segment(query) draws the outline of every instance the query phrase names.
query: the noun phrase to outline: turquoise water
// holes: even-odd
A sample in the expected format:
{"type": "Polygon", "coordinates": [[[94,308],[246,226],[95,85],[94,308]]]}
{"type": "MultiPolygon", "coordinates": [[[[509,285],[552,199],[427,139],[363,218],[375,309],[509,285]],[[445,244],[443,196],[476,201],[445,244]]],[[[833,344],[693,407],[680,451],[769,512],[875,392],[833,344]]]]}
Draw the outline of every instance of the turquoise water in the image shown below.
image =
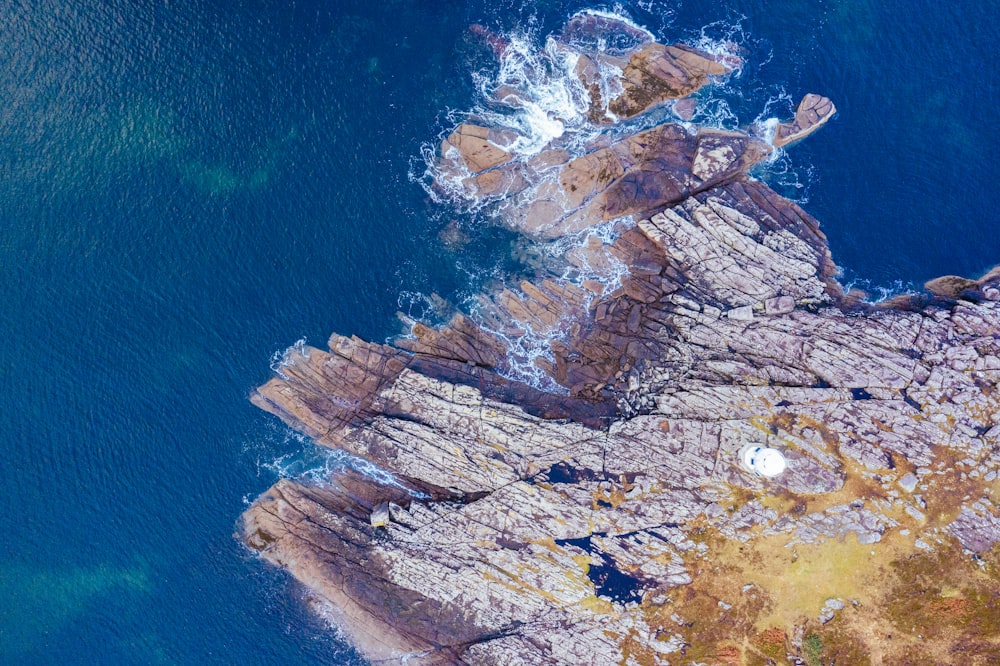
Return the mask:
{"type": "MultiPolygon", "coordinates": [[[[362,663],[310,614],[305,596],[286,576],[256,561],[233,537],[235,521],[249,501],[277,479],[315,464],[306,444],[247,402],[249,391],[269,377],[271,356],[303,337],[318,345],[334,330],[380,341],[401,331],[394,312],[424,313],[423,295],[435,292],[458,299],[516,268],[509,237],[430,201],[410,173],[420,169],[420,148],[452,123],[445,113],[477,103],[471,73],[493,63],[467,26],[479,22],[502,34],[529,23],[542,36],[586,4],[571,2],[335,2],[146,3],[37,1],[0,3],[0,323],[3,421],[0,478],[6,499],[0,522],[0,663],[362,663]],[[439,241],[438,232],[456,218],[476,242],[458,246],[439,241]]],[[[827,93],[841,110],[833,122],[762,176],[799,199],[822,221],[846,280],[897,291],[942,273],[977,274],[1000,260],[1000,238],[993,230],[997,199],[999,20],[989,3],[934,4],[928,0],[746,2],[637,2],[618,7],[665,39],[726,38],[739,42],[748,60],[742,76],[710,94],[727,104],[733,125],[752,123],[771,100],[771,114],[787,115],[804,92],[827,93]]]]}

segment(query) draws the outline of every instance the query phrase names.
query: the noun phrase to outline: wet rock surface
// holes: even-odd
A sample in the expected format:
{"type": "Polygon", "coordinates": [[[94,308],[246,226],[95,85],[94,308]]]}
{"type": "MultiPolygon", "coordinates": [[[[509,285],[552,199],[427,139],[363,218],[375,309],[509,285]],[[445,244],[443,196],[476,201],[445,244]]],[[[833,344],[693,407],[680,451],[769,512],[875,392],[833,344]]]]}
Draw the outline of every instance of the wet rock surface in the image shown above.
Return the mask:
{"type": "MultiPolygon", "coordinates": [[[[415,664],[746,663],[754,658],[789,664],[811,653],[815,632],[829,631],[824,654],[844,656],[861,644],[892,661],[919,643],[896,616],[908,581],[933,589],[921,572],[935,554],[952,553],[963,577],[955,584],[968,609],[993,608],[976,596],[998,588],[994,562],[1000,530],[995,494],[1000,492],[1000,295],[1000,274],[928,285],[929,293],[872,306],[842,293],[824,234],[813,217],[745,173],[770,148],[746,135],[705,130],[695,135],[668,123],[572,159],[551,159],[545,167],[559,173],[546,192],[527,194],[507,223],[528,234],[555,238],[627,214],[639,219],[609,243],[587,248],[625,266],[620,285],[583,285],[544,279],[490,297],[488,309],[494,333],[461,314],[441,328],[418,325],[395,347],[334,335],[327,350],[304,348],[287,354],[280,374],[256,391],[251,401],[324,446],[343,449],[393,474],[382,478],[345,470],[321,484],[282,480],[256,501],[242,518],[242,538],[265,559],[286,569],[332,608],[333,619],[370,659],[415,664]],[[537,363],[554,388],[546,391],[512,379],[501,330],[551,333],[551,354],[537,363]],[[740,448],[753,443],[780,449],[789,464],[783,475],[765,481],[739,464],[740,448]],[[872,622],[889,625],[895,643],[873,634],[872,622]]],[[[448,138],[442,152],[474,173],[509,168],[509,156],[489,130],[464,124],[448,138]]],[[[692,81],[717,71],[699,55],[647,45],[633,80],[684,64],[692,81]]],[[[925,655],[953,655],[959,641],[976,639],[975,658],[997,649],[997,636],[965,630],[920,640],[925,655]]],[[[795,141],[833,114],[815,99],[783,136],[795,141]]],[[[530,174],[507,170],[508,183],[531,181],[530,174]]]]}

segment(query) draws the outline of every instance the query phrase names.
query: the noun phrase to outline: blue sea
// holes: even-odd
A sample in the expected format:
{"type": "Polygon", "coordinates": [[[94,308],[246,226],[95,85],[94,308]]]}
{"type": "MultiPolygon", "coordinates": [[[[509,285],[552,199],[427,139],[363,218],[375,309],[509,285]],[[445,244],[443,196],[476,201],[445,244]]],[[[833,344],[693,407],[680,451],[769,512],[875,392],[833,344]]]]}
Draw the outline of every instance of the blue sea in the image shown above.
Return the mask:
{"type": "Polygon", "coordinates": [[[433,200],[421,185],[422,150],[481,101],[475,74],[487,76],[497,63],[469,25],[540,40],[588,5],[623,14],[665,40],[733,42],[746,60],[742,72],[702,94],[713,123],[739,128],[769,116],[788,116],[805,92],[832,97],[840,112],[824,129],[757,174],[821,219],[846,282],[867,288],[874,298],[911,289],[942,273],[977,276],[999,261],[1000,13],[992,3],[919,0],[644,0],[605,5],[539,0],[315,0],[251,1],[4,0],[0,5],[0,414],[0,493],[0,664],[362,664],[362,660],[311,612],[307,594],[284,573],[260,562],[233,537],[240,512],[279,477],[304,474],[332,463],[246,399],[284,349],[301,339],[320,346],[333,330],[381,341],[403,332],[395,312],[429,318],[432,292],[457,302],[520,271],[516,240],[481,217],[433,200]],[[471,243],[450,243],[440,232],[455,222],[471,243]]]}

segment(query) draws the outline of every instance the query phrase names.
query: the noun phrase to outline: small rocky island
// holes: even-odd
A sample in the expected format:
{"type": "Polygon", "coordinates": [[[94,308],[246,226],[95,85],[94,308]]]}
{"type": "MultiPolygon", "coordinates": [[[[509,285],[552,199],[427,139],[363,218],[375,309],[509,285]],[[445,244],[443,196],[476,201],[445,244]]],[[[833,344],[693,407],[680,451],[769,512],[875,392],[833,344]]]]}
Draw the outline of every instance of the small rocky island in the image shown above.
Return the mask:
{"type": "MultiPolygon", "coordinates": [[[[523,158],[509,129],[463,123],[443,141],[437,160],[439,184],[501,208],[500,222],[537,241],[583,235],[566,260],[592,269],[588,280],[545,278],[486,296],[478,315],[456,314],[445,327],[412,323],[412,334],[389,346],[334,334],[327,350],[307,348],[289,353],[280,373],[255,392],[251,401],[324,446],[344,450],[390,473],[380,477],[345,468],[323,484],[281,480],[253,503],[241,520],[242,539],[264,559],[288,570],[363,653],[377,664],[986,664],[1000,661],[1000,269],[975,280],[949,276],[928,282],[925,291],[874,304],[840,286],[825,236],[812,216],[747,173],[777,147],[802,139],[835,115],[830,99],[807,94],[794,117],[767,138],[691,125],[694,92],[735,63],[685,45],[664,46],[638,35],[625,53],[576,52],[576,74],[590,98],[590,122],[608,128],[578,154],[557,144],[523,158]],[[550,349],[533,363],[548,383],[526,384],[509,371],[509,342],[527,331],[550,338],[550,349]],[[743,463],[748,446],[779,451],[787,466],[774,476],[761,475],[743,463]],[[627,122],[653,110],[670,111],[675,119],[632,131],[627,122]],[[600,223],[614,225],[613,241],[587,233],[600,223]]],[[[577,16],[565,33],[595,28],[596,17],[577,16]]],[[[489,41],[502,57],[504,40],[489,41]]]]}

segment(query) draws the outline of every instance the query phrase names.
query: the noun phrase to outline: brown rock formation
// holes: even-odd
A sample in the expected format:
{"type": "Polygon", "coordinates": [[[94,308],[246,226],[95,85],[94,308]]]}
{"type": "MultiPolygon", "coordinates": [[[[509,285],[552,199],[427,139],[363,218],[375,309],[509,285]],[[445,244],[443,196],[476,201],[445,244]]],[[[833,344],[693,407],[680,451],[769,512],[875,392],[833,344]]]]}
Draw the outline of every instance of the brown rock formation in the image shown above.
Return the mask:
{"type": "Polygon", "coordinates": [[[679,125],[665,124],[625,138],[609,146],[571,160],[558,168],[558,180],[546,179],[539,186],[523,192],[523,204],[509,209],[504,219],[512,228],[531,236],[551,238],[577,232],[605,221],[629,215],[642,215],[679,202],[688,197],[730,180],[742,177],[744,172],[769,154],[770,147],[744,134],[707,129],[692,135],[679,125]]]}
{"type": "Polygon", "coordinates": [[[995,301],[1000,300],[1000,295],[995,284],[1000,276],[1000,268],[995,268],[976,281],[952,275],[944,276],[928,281],[924,286],[927,291],[942,298],[953,299],[965,298],[971,300],[986,300],[995,301]]]}
{"type": "Polygon", "coordinates": [[[793,121],[779,124],[774,135],[773,143],[777,148],[807,137],[828,121],[836,112],[835,106],[828,98],[815,94],[807,94],[799,104],[793,121]]]}
{"type": "Polygon", "coordinates": [[[691,47],[680,44],[667,46],[653,42],[631,56],[623,69],[621,94],[609,102],[608,107],[610,112],[622,119],[631,118],[660,103],[688,96],[706,84],[710,75],[724,75],[732,70],[716,61],[708,54],[691,47]]]}
{"type": "MultiPolygon", "coordinates": [[[[886,663],[907,663],[915,653],[941,664],[974,650],[968,663],[988,663],[1000,650],[1000,514],[1000,269],[972,282],[952,277],[929,283],[931,294],[874,307],[841,292],[824,234],[805,211],[744,174],[765,150],[747,135],[704,131],[694,136],[667,124],[572,160],[556,154],[543,168],[558,170],[558,183],[548,180],[549,209],[527,196],[513,226],[550,237],[629,213],[641,219],[609,246],[591,241],[574,256],[590,264],[601,251],[628,268],[619,288],[544,280],[495,295],[484,317],[507,336],[528,330],[551,337],[551,358],[537,363],[559,390],[545,391],[508,378],[508,351],[501,339],[460,314],[439,330],[420,325],[396,348],[333,335],[328,350],[306,349],[289,353],[279,375],[255,392],[252,401],[325,446],[344,449],[396,475],[393,483],[344,470],[322,485],[281,480],[243,515],[242,536],[263,558],[287,569],[334,609],[335,620],[370,658],[417,664],[789,663],[807,658],[849,663],[874,653],[886,663]],[[774,480],[757,477],[740,464],[740,449],[751,442],[781,449],[789,468],[774,480]]],[[[503,164],[486,131],[465,127],[450,144],[486,170],[503,164]]]]}
{"type": "Polygon", "coordinates": [[[442,143],[441,152],[443,156],[448,156],[453,150],[457,151],[458,156],[471,172],[478,173],[500,165],[510,160],[512,155],[495,143],[498,138],[492,130],[471,124],[462,124],[442,143]]]}
{"type": "Polygon", "coordinates": [[[686,97],[708,83],[709,77],[725,75],[739,65],[739,59],[731,56],[724,59],[684,44],[665,45],[652,41],[648,33],[629,24],[612,18],[577,14],[558,37],[562,46],[578,53],[575,73],[590,95],[590,119],[596,124],[611,123],[634,117],[666,101],[686,97]],[[579,49],[580,45],[596,43],[604,43],[605,49],[579,49]],[[622,73],[608,82],[607,72],[614,68],[622,73]],[[615,44],[629,44],[624,48],[615,48],[615,44]]]}

